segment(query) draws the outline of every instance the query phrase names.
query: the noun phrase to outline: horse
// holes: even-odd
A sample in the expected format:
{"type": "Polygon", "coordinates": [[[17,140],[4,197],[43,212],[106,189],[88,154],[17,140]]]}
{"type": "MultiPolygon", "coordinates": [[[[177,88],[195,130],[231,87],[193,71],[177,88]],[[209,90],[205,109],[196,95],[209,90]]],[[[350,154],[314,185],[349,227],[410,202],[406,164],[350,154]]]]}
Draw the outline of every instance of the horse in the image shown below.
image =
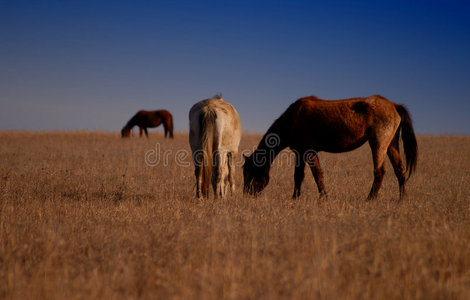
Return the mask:
{"type": "Polygon", "coordinates": [[[148,133],[147,128],[154,128],[158,126],[163,123],[165,138],[166,138],[169,132],[169,138],[173,138],[173,118],[170,112],[166,110],[158,110],[152,111],[140,110],[133,116],[121,130],[121,136],[124,138],[130,136],[131,129],[135,126],[139,126],[139,134],[141,138],[143,130],[148,139],[148,133]]]}
{"type": "Polygon", "coordinates": [[[232,195],[235,189],[234,177],[235,169],[234,160],[237,156],[239,144],[241,137],[241,123],[238,113],[234,107],[219,96],[203,100],[193,105],[189,113],[189,122],[190,128],[189,141],[193,155],[193,161],[195,166],[196,188],[196,198],[209,196],[210,183],[212,183],[213,191],[216,198],[219,196],[224,197],[227,193],[228,186],[232,195]]]}
{"type": "Polygon", "coordinates": [[[301,193],[301,185],[304,178],[305,164],[309,165],[321,197],[327,195],[323,180],[323,174],[317,153],[321,151],[333,153],[339,153],[354,150],[368,141],[371,149],[374,169],[374,180],[368,196],[367,201],[376,198],[385,173],[385,161],[387,154],[391,162],[399,185],[400,201],[405,194],[405,183],[416,168],[418,153],[418,148],[410,114],[404,105],[394,103],[379,95],[338,100],[325,100],[312,96],[300,98],[289,106],[285,112],[272,124],[259,143],[256,150],[249,157],[244,155],[245,161],[243,166],[244,184],[244,192],[253,195],[258,195],[265,188],[269,181],[269,169],[275,158],[283,148],[289,147],[295,154],[294,189],[293,198],[299,197],[301,193]],[[399,150],[400,131],[406,159],[406,171],[403,166],[399,150]]]}

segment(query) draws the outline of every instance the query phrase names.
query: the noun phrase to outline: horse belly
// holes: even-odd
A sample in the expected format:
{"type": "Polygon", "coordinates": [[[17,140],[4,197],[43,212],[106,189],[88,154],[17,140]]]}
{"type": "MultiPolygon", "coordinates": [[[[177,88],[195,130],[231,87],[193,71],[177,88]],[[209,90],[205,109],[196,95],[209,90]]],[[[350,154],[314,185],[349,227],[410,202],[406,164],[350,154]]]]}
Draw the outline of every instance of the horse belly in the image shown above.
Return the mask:
{"type": "Polygon", "coordinates": [[[318,151],[322,151],[334,153],[338,153],[351,151],[356,149],[363,145],[368,139],[367,137],[364,137],[356,140],[344,141],[339,141],[335,143],[326,144],[321,147],[320,146],[318,151]]]}
{"type": "Polygon", "coordinates": [[[351,151],[363,145],[368,139],[367,130],[359,127],[355,130],[351,130],[351,128],[344,128],[340,129],[324,130],[320,133],[314,134],[313,143],[317,146],[318,150],[314,149],[314,150],[319,151],[323,151],[335,153],[339,153],[344,152],[351,151]]]}
{"type": "Polygon", "coordinates": [[[161,123],[161,119],[160,118],[156,118],[158,119],[150,120],[147,122],[145,127],[152,128],[158,127],[161,123]]]}

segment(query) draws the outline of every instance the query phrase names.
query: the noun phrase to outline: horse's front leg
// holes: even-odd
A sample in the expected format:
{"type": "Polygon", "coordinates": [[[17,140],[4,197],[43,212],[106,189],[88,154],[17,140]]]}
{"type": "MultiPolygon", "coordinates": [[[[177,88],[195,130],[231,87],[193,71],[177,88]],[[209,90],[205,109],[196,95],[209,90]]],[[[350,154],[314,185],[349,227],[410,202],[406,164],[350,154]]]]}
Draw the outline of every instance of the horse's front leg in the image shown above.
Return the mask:
{"type": "Polygon", "coordinates": [[[312,153],[308,153],[306,159],[308,163],[312,173],[317,185],[318,191],[320,193],[320,197],[327,196],[323,180],[323,174],[318,156],[319,155],[316,152],[312,153]]]}
{"type": "Polygon", "coordinates": [[[301,188],[302,182],[304,178],[305,172],[304,174],[305,166],[305,162],[302,156],[299,152],[295,151],[295,161],[294,182],[295,186],[294,188],[294,192],[292,197],[295,198],[299,197],[301,193],[301,188]]]}

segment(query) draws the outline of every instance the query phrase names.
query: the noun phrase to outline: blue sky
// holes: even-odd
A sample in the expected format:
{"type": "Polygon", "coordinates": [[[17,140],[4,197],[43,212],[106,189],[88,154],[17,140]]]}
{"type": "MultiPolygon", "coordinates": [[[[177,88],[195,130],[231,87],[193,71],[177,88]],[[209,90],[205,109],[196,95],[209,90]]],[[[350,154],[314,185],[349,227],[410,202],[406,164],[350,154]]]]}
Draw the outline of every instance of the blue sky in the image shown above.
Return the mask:
{"type": "Polygon", "coordinates": [[[380,94],[395,102],[404,103],[410,109],[418,134],[470,134],[470,2],[453,0],[441,1],[157,1],[144,0],[124,1],[50,1],[0,0],[0,130],[14,129],[39,130],[95,130],[118,131],[138,109],[167,109],[174,114],[176,130],[188,131],[188,111],[193,103],[220,93],[239,110],[244,130],[252,132],[263,132],[297,98],[310,95],[333,99],[380,94]]]}

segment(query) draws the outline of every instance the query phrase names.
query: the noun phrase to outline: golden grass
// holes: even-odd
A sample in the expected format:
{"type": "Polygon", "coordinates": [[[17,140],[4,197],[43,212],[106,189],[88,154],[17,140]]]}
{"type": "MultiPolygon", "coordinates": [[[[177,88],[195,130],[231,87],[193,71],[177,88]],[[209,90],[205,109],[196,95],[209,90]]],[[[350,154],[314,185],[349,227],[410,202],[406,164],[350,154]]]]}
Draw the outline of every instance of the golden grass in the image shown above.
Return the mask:
{"type": "MultiPolygon", "coordinates": [[[[174,141],[166,139],[153,131],[150,140],[135,138],[123,140],[116,134],[82,132],[74,133],[54,132],[48,133],[0,132],[0,299],[132,298],[222,299],[470,299],[470,138],[457,136],[419,137],[420,154],[417,171],[408,183],[408,197],[398,205],[398,187],[390,163],[378,199],[372,202],[364,202],[372,182],[372,163],[368,146],[346,154],[320,154],[329,198],[320,201],[311,174],[307,171],[300,200],[292,200],[293,167],[287,167],[287,160],[278,160],[271,171],[271,181],[261,197],[255,199],[241,195],[241,168],[237,169],[237,193],[226,199],[195,200],[193,166],[180,166],[175,162],[178,149],[189,150],[186,134],[176,134],[174,141]],[[145,163],[145,156],[158,142],[161,153],[168,153],[168,164],[151,167],[145,163]]],[[[244,135],[240,149],[252,149],[261,135],[244,135]]]]}

